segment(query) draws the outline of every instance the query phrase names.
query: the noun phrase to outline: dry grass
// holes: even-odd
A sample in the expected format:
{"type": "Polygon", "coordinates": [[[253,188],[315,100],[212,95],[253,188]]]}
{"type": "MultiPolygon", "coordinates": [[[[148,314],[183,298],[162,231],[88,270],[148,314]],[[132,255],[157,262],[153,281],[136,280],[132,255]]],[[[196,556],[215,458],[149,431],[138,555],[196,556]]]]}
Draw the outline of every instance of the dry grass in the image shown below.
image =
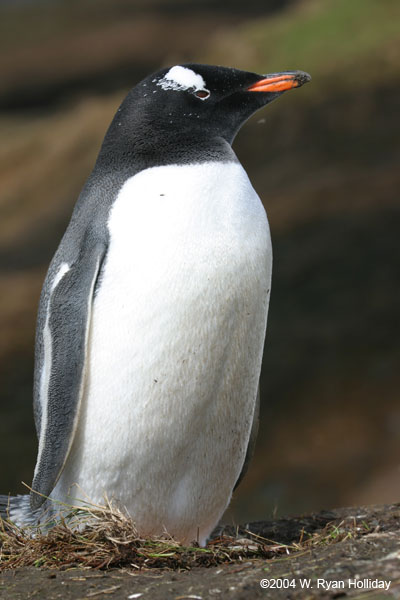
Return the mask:
{"type": "Polygon", "coordinates": [[[196,546],[184,547],[168,535],[144,539],[140,537],[132,520],[108,501],[103,506],[90,506],[84,509],[72,507],[69,516],[44,533],[32,528],[21,529],[9,521],[0,520],[0,571],[25,566],[31,566],[63,570],[75,567],[101,569],[126,567],[145,570],[154,568],[187,569],[200,566],[207,567],[253,559],[271,559],[280,556],[295,556],[321,546],[357,537],[369,531],[368,525],[352,522],[347,525],[344,521],[338,525],[330,523],[321,531],[310,535],[303,532],[298,542],[290,545],[282,544],[263,538],[247,531],[248,538],[221,536],[209,542],[206,548],[196,546]]]}

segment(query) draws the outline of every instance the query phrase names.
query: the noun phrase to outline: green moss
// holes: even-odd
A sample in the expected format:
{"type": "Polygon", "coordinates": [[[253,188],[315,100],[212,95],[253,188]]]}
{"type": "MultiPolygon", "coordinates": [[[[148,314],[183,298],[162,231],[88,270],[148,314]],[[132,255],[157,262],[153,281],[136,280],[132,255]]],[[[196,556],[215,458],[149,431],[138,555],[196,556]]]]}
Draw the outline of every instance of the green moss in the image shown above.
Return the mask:
{"type": "Polygon", "coordinates": [[[309,2],[303,5],[302,10],[293,10],[289,15],[284,13],[276,20],[270,21],[266,30],[261,26],[255,26],[252,33],[256,44],[266,58],[271,52],[285,62],[298,59],[307,62],[315,69],[324,69],[326,61],[346,61],[373,53],[398,36],[398,25],[400,17],[400,4],[395,0],[329,0],[317,3],[309,2]]]}
{"type": "MultiPolygon", "coordinates": [[[[305,0],[271,18],[259,19],[246,24],[234,32],[221,35],[214,45],[220,62],[230,63],[259,72],[301,69],[310,72],[314,79],[334,77],[333,85],[338,88],[338,83],[367,84],[400,75],[398,56],[396,51],[400,18],[400,1],[392,0],[305,0]]],[[[318,86],[313,85],[307,90],[308,94],[315,92],[318,86]]],[[[215,51],[212,47],[209,52],[210,59],[215,51]]]]}

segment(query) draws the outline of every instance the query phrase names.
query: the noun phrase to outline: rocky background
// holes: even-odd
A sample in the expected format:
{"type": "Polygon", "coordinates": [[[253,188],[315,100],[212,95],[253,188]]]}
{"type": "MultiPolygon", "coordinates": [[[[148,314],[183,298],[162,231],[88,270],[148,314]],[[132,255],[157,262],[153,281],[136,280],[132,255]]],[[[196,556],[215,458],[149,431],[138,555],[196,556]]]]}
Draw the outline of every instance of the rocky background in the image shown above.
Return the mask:
{"type": "Polygon", "coordinates": [[[239,522],[354,504],[393,502],[400,500],[399,309],[400,154],[398,117],[400,72],[398,28],[400,9],[399,0],[286,0],[226,0],[89,0],[0,2],[0,280],[0,492],[24,492],[21,481],[31,483],[36,447],[31,408],[34,328],[38,298],[45,271],[65,227],[82,184],[89,173],[109,121],[129,87],[160,66],[191,61],[229,65],[262,73],[298,68],[312,73],[312,83],[283,97],[257,115],[241,131],[234,146],[268,212],[274,247],[274,275],[262,380],[262,417],[256,456],[225,520],[239,522]]]}

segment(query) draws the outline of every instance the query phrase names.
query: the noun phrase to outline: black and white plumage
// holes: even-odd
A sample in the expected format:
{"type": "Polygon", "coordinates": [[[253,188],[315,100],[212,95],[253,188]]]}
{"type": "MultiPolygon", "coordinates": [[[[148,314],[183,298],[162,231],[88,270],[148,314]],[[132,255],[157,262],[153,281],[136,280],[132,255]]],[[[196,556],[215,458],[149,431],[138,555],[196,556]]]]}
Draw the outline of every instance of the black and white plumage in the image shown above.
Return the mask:
{"type": "Polygon", "coordinates": [[[263,206],[230,145],[240,127],[249,116],[291,87],[298,87],[311,78],[301,71],[262,76],[229,68],[190,64],[161,70],[133,88],[117,112],[106,135],[95,166],[79,198],[68,227],[51,264],[42,290],[37,328],[35,361],[34,410],[39,446],[32,488],[40,494],[9,499],[9,516],[18,523],[39,521],[45,506],[53,507],[44,497],[75,503],[80,499],[101,502],[105,493],[127,508],[142,535],[161,533],[165,530],[186,544],[198,537],[203,545],[227,506],[233,490],[247,464],[258,426],[257,395],[268,309],[272,256],[268,223],[263,206]]]}

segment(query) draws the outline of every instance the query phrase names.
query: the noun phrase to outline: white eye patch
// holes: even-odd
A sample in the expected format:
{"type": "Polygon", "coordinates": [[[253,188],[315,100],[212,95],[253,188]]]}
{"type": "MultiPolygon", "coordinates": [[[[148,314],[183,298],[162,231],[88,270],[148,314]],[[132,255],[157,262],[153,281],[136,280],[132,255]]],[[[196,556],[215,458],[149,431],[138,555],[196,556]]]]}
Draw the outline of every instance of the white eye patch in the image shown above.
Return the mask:
{"type": "Polygon", "coordinates": [[[208,92],[206,89],[206,84],[202,76],[188,68],[180,66],[174,66],[166,73],[162,79],[157,82],[158,86],[165,90],[183,91],[191,89],[195,92],[200,91],[208,92]]]}

